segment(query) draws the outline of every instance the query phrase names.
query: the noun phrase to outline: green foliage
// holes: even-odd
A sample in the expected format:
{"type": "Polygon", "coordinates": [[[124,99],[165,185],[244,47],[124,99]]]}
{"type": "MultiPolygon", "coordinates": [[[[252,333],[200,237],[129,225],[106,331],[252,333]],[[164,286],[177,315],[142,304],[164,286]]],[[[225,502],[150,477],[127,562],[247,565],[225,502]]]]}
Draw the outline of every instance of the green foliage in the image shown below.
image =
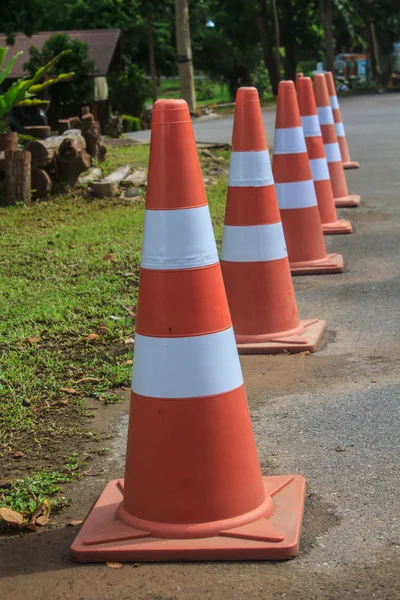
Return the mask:
{"type": "Polygon", "coordinates": [[[260,99],[265,99],[271,90],[271,87],[269,79],[269,75],[262,62],[260,62],[256,67],[253,74],[253,85],[257,88],[259,95],[260,99]]]}
{"type": "Polygon", "coordinates": [[[110,102],[113,111],[122,114],[126,114],[139,117],[143,111],[145,99],[150,94],[150,85],[140,68],[136,65],[130,63],[122,74],[112,74],[109,78],[110,102]]]}
{"type": "MultiPolygon", "coordinates": [[[[24,69],[31,75],[43,66],[59,57],[49,72],[53,75],[61,75],[58,86],[51,91],[53,106],[58,107],[63,106],[88,104],[93,100],[94,84],[92,76],[96,70],[93,61],[89,60],[87,45],[77,40],[72,40],[65,34],[55,34],[45,42],[41,51],[33,46],[29,49],[30,60],[24,65],[24,69]],[[74,79],[68,82],[64,81],[63,73],[72,71],[75,75],[74,79]]],[[[36,93],[44,90],[51,84],[46,81],[36,93]]]]}
{"type": "Polygon", "coordinates": [[[211,100],[214,96],[215,92],[213,82],[208,79],[203,80],[196,81],[196,97],[198,101],[204,101],[211,100]]]}
{"type": "MultiPolygon", "coordinates": [[[[55,56],[46,64],[34,71],[31,78],[23,78],[15,81],[7,91],[0,95],[0,133],[5,132],[9,126],[9,117],[12,109],[17,106],[31,106],[47,104],[47,101],[34,98],[35,94],[52,85],[71,78],[74,74],[73,72],[61,74],[44,83],[38,84],[40,80],[53,70],[58,61],[66,55],[68,51],[64,51],[55,56]]],[[[12,73],[12,69],[18,56],[23,53],[19,52],[6,64],[0,74],[0,83],[12,73]]],[[[4,64],[4,60],[8,49],[0,48],[0,67],[4,64]]]]}
{"type": "Polygon", "coordinates": [[[134,117],[130,115],[122,115],[123,121],[123,128],[125,133],[127,133],[141,130],[141,121],[139,117],[134,117]]]}

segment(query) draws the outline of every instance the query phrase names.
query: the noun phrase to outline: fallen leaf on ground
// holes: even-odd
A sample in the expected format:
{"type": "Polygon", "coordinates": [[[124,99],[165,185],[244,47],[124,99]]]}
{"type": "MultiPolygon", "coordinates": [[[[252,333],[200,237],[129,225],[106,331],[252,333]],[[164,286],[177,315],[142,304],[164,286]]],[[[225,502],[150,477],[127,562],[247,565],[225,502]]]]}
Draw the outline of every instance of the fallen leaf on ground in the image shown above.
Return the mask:
{"type": "Polygon", "coordinates": [[[53,252],[53,250],[45,249],[44,252],[48,254],[52,254],[53,252]]]}
{"type": "Polygon", "coordinates": [[[100,380],[100,379],[92,377],[85,377],[73,382],[76,384],[82,383],[85,382],[99,382],[100,380]]]}
{"type": "Polygon", "coordinates": [[[74,244],[68,244],[68,248],[72,249],[76,247],[76,245],[74,244]]]}
{"type": "Polygon", "coordinates": [[[302,358],[306,356],[310,355],[310,351],[302,351],[304,352],[296,353],[295,356],[297,358],[302,358]]]}
{"type": "Polygon", "coordinates": [[[132,318],[135,318],[136,316],[136,306],[131,306],[133,307],[128,306],[124,306],[124,308],[129,314],[132,318]]]}
{"type": "Polygon", "coordinates": [[[131,388],[126,386],[122,386],[122,390],[126,391],[130,391],[131,389],[131,388]]]}
{"type": "Polygon", "coordinates": [[[107,327],[103,326],[101,326],[97,328],[98,333],[102,335],[105,335],[109,333],[110,331],[107,327]]]}
{"type": "Polygon", "coordinates": [[[128,359],[130,360],[127,360],[125,364],[128,366],[128,365],[132,365],[133,364],[133,360],[132,359],[128,359]]]}
{"type": "Polygon", "coordinates": [[[60,391],[70,394],[74,394],[79,395],[81,394],[81,392],[73,388],[60,388],[60,391]]]}
{"type": "Polygon", "coordinates": [[[68,405],[69,402],[68,399],[61,399],[57,402],[59,403],[57,404],[68,405]]]}
{"type": "Polygon", "coordinates": [[[84,338],[83,337],[83,341],[93,341],[97,339],[99,339],[100,336],[99,335],[95,333],[92,333],[90,334],[84,338]]]}
{"type": "Polygon", "coordinates": [[[123,565],[122,563],[112,562],[106,562],[106,566],[109,568],[114,569],[118,569],[122,567],[123,565]]]}
{"type": "Polygon", "coordinates": [[[103,260],[107,261],[111,263],[113,263],[117,262],[117,259],[111,254],[106,254],[103,256],[103,260]]]}
{"type": "Polygon", "coordinates": [[[124,338],[124,343],[127,345],[133,345],[134,343],[134,338],[128,337],[129,338],[124,338]]]}
{"type": "Polygon", "coordinates": [[[27,338],[27,341],[31,344],[35,344],[39,342],[40,341],[40,337],[34,336],[35,337],[31,337],[27,338]]]}
{"type": "Polygon", "coordinates": [[[47,524],[49,520],[49,515],[43,515],[36,518],[35,522],[40,525],[43,526],[47,524]]]}
{"type": "Polygon", "coordinates": [[[73,520],[69,522],[65,525],[68,526],[75,526],[79,525],[83,523],[83,520],[73,520]]]}
{"type": "Polygon", "coordinates": [[[26,455],[23,452],[19,451],[16,452],[12,454],[13,458],[20,458],[26,455]]]}
{"type": "Polygon", "coordinates": [[[4,507],[0,508],[0,519],[1,519],[10,524],[15,525],[22,525],[24,522],[24,518],[22,514],[15,511],[7,507],[4,507]]]}

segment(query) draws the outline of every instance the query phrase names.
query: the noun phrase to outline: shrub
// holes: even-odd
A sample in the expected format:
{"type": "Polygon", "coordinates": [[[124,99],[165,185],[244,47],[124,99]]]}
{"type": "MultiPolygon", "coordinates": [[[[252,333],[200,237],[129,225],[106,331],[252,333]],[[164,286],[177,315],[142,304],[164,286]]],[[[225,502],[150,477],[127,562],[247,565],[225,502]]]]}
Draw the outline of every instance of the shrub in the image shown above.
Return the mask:
{"type": "Polygon", "coordinates": [[[123,129],[125,133],[127,133],[141,130],[141,121],[139,117],[134,117],[130,115],[122,115],[123,123],[123,129]]]}
{"type": "Polygon", "coordinates": [[[120,74],[112,74],[109,78],[109,84],[111,108],[114,113],[127,114],[139,117],[143,113],[145,99],[150,95],[150,87],[149,83],[146,79],[142,70],[138,66],[131,63],[126,67],[125,71],[120,74]]]}
{"type": "Polygon", "coordinates": [[[196,81],[196,96],[199,101],[204,101],[209,100],[214,97],[215,93],[213,83],[209,78],[204,80],[200,80],[196,81]]]}

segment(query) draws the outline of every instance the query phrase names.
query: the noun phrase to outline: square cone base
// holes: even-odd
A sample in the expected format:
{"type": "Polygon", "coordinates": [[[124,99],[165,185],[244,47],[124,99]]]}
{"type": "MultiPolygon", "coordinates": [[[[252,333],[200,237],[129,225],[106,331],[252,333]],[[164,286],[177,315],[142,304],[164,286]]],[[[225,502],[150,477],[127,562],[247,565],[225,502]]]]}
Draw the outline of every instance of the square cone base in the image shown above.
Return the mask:
{"type": "Polygon", "coordinates": [[[323,345],[324,339],[324,334],[326,327],[326,321],[317,319],[313,320],[303,320],[301,322],[304,327],[304,334],[278,338],[262,343],[245,343],[237,344],[239,354],[262,354],[291,353],[309,352],[312,353],[316,351],[323,345]]]}
{"type": "Polygon", "coordinates": [[[353,195],[355,194],[347,196],[334,199],[335,205],[335,207],[341,208],[352,207],[358,207],[360,203],[360,195],[353,195]]]}
{"type": "Polygon", "coordinates": [[[358,162],[354,161],[348,161],[342,163],[343,167],[345,170],[356,169],[360,168],[360,164],[358,162]]]}
{"type": "Polygon", "coordinates": [[[353,232],[351,224],[349,221],[342,219],[336,221],[322,224],[322,230],[324,235],[331,235],[350,234],[353,232]]]}
{"type": "Polygon", "coordinates": [[[307,261],[295,263],[290,262],[291,275],[307,275],[328,274],[343,273],[344,269],[343,256],[339,254],[328,254],[325,259],[313,261],[307,261]]]}
{"type": "Polygon", "coordinates": [[[263,477],[265,492],[272,497],[274,505],[274,514],[268,519],[262,519],[241,527],[221,532],[218,536],[210,538],[180,539],[169,539],[153,538],[150,533],[134,529],[115,519],[116,511],[123,497],[122,487],[119,480],[112,481],[108,484],[83,525],[71,548],[72,555],[76,561],[84,563],[95,562],[205,561],[258,560],[279,560],[292,558],[298,555],[305,493],[305,479],[298,475],[263,477]]]}

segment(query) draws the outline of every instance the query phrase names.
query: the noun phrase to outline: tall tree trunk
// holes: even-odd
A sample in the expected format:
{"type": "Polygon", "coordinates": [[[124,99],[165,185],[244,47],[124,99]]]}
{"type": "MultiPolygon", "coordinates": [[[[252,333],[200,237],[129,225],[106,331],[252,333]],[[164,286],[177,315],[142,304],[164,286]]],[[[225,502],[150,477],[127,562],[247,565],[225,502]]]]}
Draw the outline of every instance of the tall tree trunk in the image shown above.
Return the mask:
{"type": "Polygon", "coordinates": [[[265,67],[268,71],[273,93],[276,97],[280,78],[280,70],[277,69],[276,56],[274,56],[273,45],[271,42],[270,34],[268,25],[269,23],[269,16],[267,10],[266,0],[257,0],[258,2],[259,12],[257,21],[260,37],[260,39],[263,50],[264,63],[265,67]]]}
{"type": "Polygon", "coordinates": [[[333,15],[333,11],[332,0],[319,0],[319,4],[320,16],[325,35],[326,55],[326,67],[328,71],[334,72],[334,65],[335,61],[334,56],[333,28],[332,29],[333,15]]]}
{"type": "Polygon", "coordinates": [[[196,102],[192,56],[189,21],[188,0],[175,0],[175,13],[176,27],[177,49],[177,58],[180,81],[180,92],[181,96],[188,104],[190,111],[194,112],[196,108],[196,102]]]}
{"type": "Polygon", "coordinates": [[[275,43],[275,54],[276,72],[278,75],[279,80],[280,78],[280,35],[279,22],[278,18],[276,0],[272,0],[273,7],[274,21],[275,43]]]}
{"type": "Polygon", "coordinates": [[[149,60],[149,64],[151,79],[152,101],[156,102],[158,93],[157,78],[157,74],[155,58],[155,53],[153,32],[152,21],[152,15],[151,4],[149,0],[147,0],[145,5],[146,13],[147,36],[148,44],[149,60]]]}
{"type": "Polygon", "coordinates": [[[283,18],[284,30],[285,38],[284,36],[285,56],[284,61],[285,79],[295,81],[297,64],[296,50],[295,25],[293,17],[293,7],[292,0],[282,0],[283,18]]]}
{"type": "Polygon", "coordinates": [[[371,69],[372,81],[377,82],[382,74],[379,63],[378,49],[375,31],[375,27],[373,22],[369,22],[367,26],[368,48],[368,53],[370,61],[371,69]]]}

